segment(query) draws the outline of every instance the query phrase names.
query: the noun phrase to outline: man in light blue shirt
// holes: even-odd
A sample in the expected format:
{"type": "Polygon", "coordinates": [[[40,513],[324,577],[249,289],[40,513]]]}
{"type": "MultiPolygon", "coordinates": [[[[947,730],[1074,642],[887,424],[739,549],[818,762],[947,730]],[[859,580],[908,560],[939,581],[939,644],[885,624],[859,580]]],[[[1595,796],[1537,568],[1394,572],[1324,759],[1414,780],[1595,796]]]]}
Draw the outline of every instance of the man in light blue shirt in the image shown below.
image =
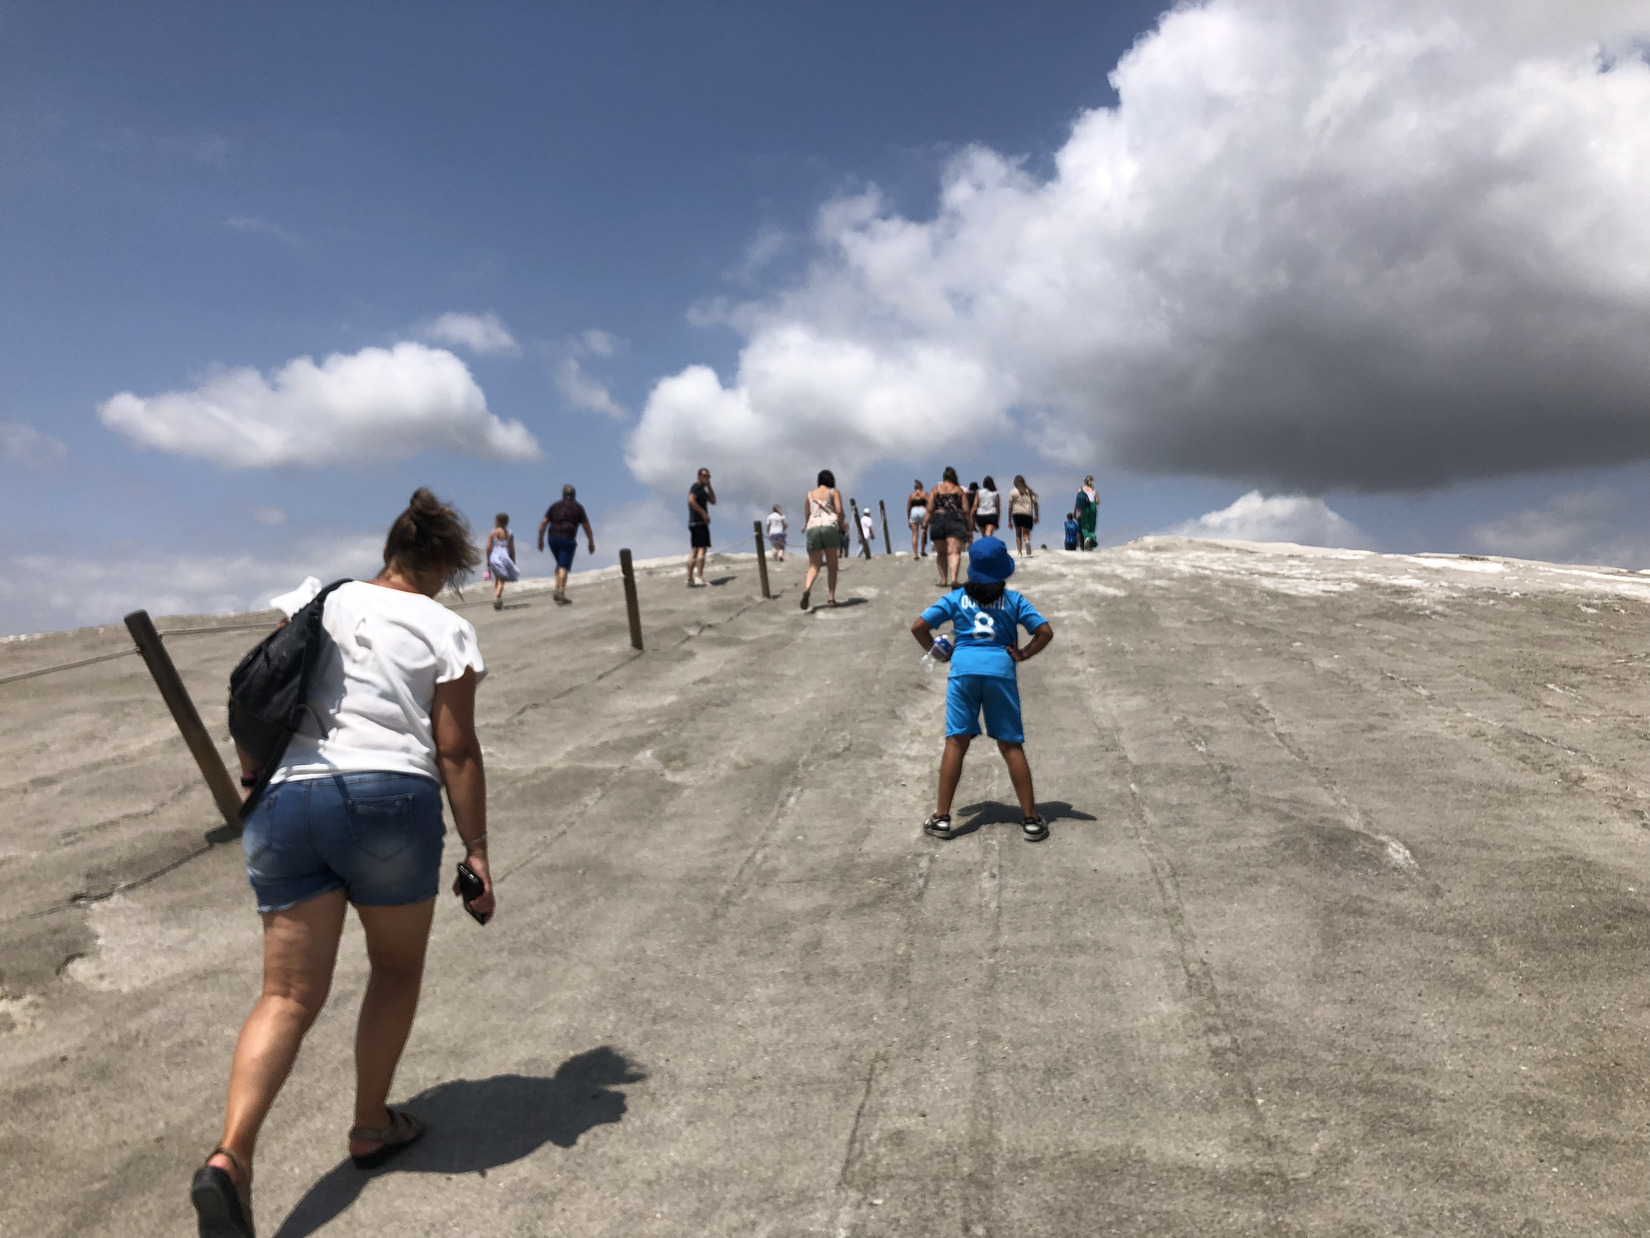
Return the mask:
{"type": "Polygon", "coordinates": [[[1053,638],[1052,626],[1022,594],[1004,588],[1016,567],[1003,542],[994,537],[982,537],[971,545],[968,583],[932,604],[912,625],[913,635],[926,651],[934,646],[934,629],[949,621],[953,626],[955,641],[947,690],[946,743],[941,762],[937,810],[922,827],[931,837],[954,838],[950,810],[970,741],[981,733],[980,718],[983,712],[986,731],[999,745],[1023,812],[1022,832],[1027,841],[1043,841],[1049,832],[1037,811],[1030,768],[1026,756],[1016,666],[1043,650],[1053,638]],[[1033,637],[1023,651],[1017,644],[1021,626],[1033,637]]]}

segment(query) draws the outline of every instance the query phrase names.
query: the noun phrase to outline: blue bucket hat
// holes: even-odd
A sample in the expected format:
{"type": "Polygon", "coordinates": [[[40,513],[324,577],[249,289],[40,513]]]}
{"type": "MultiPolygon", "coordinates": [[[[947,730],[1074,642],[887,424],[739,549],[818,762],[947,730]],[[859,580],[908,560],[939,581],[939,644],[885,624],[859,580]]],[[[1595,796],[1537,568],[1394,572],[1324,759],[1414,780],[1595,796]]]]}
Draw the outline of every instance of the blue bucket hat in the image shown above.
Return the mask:
{"type": "Polygon", "coordinates": [[[1004,583],[1014,572],[1016,566],[1004,543],[998,537],[977,537],[969,549],[969,580],[986,584],[1004,583]]]}

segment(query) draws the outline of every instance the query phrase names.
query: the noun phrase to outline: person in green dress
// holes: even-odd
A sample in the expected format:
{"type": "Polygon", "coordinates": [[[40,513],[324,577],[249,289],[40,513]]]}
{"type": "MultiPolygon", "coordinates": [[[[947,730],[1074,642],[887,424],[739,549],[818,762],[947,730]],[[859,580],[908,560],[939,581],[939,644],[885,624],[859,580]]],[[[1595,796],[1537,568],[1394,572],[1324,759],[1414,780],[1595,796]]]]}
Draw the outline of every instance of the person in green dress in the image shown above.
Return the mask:
{"type": "Polygon", "coordinates": [[[1082,487],[1075,497],[1074,508],[1079,524],[1081,550],[1094,550],[1097,545],[1096,529],[1097,523],[1098,496],[1095,489],[1093,474],[1085,477],[1082,487]]]}

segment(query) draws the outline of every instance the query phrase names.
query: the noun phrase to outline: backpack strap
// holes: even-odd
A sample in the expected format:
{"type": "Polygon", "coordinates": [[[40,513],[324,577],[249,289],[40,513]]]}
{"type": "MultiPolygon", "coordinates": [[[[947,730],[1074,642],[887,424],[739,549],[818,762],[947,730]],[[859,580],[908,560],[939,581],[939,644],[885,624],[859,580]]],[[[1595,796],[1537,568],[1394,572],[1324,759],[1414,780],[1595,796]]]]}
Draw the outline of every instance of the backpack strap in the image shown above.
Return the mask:
{"type": "MultiPolygon", "coordinates": [[[[301,618],[308,629],[305,640],[304,656],[300,677],[304,690],[297,709],[307,711],[307,690],[325,634],[322,622],[326,598],[341,585],[351,582],[349,578],[343,578],[326,585],[291,618],[295,621],[301,618]]],[[[244,822],[256,806],[264,793],[284,751],[284,744],[282,751],[274,754],[257,776],[240,808],[239,818],[244,822]]]]}

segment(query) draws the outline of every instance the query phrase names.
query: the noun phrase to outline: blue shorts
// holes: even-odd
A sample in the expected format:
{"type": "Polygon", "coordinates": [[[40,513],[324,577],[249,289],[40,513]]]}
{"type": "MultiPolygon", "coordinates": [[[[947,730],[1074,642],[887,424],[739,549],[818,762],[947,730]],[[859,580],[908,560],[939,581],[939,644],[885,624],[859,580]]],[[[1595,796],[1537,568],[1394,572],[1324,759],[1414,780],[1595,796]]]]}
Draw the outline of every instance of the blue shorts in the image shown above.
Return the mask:
{"type": "Polygon", "coordinates": [[[951,674],[948,683],[946,710],[946,736],[978,736],[981,732],[979,718],[983,709],[986,733],[994,740],[1015,743],[1024,743],[1021,708],[1016,679],[991,675],[951,674]]]}
{"type": "Polygon", "coordinates": [[[356,772],[279,783],[267,789],[244,826],[242,841],[248,876],[262,913],[284,910],[334,889],[342,889],[351,903],[372,906],[407,905],[429,900],[438,894],[444,827],[440,784],[431,778],[392,772],[356,772]]]}
{"type": "Polygon", "coordinates": [[[577,547],[577,538],[571,538],[549,537],[546,544],[553,556],[558,569],[570,570],[577,547]]]}

